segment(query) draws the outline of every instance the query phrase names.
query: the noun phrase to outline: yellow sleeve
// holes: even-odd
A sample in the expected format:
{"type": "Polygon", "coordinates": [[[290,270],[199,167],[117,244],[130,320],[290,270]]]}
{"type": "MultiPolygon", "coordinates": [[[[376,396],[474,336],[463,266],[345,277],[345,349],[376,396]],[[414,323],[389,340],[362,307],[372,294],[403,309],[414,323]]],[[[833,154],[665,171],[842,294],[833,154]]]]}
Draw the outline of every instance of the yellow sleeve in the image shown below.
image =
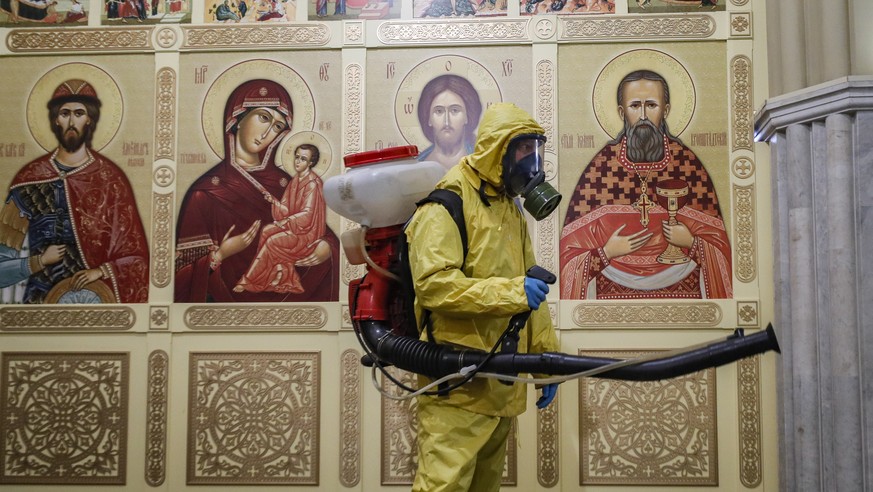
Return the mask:
{"type": "MultiPolygon", "coordinates": [[[[467,277],[461,269],[464,261],[463,248],[457,226],[446,209],[440,204],[431,203],[420,207],[406,228],[409,251],[410,267],[417,299],[422,308],[451,317],[488,317],[509,316],[527,310],[527,299],[524,289],[524,277],[507,278],[501,277],[477,278],[467,277]]],[[[500,248],[495,245],[495,255],[500,248]]]]}

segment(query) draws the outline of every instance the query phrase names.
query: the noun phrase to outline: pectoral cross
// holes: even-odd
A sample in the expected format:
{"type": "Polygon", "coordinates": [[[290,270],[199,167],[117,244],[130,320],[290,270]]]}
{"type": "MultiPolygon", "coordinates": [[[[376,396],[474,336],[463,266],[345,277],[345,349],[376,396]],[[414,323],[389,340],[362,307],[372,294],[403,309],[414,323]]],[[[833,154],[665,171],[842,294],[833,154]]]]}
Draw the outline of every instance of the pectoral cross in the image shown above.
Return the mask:
{"type": "Polygon", "coordinates": [[[641,183],[641,195],[637,201],[633,203],[633,207],[640,212],[640,223],[645,227],[647,227],[649,220],[649,210],[654,204],[649,198],[647,194],[647,183],[643,180],[641,183]]]}
{"type": "Polygon", "coordinates": [[[648,212],[649,208],[655,205],[649,199],[647,194],[642,194],[640,198],[632,206],[640,212],[640,222],[644,227],[648,225],[649,221],[649,217],[648,212]]]}

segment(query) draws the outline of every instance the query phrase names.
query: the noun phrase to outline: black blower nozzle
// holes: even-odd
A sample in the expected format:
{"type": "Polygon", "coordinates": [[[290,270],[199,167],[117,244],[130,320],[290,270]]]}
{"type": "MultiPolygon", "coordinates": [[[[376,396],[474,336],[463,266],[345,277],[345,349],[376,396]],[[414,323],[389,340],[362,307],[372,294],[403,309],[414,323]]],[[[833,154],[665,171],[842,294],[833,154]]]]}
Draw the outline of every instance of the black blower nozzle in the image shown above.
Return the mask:
{"type": "MultiPolygon", "coordinates": [[[[541,353],[537,354],[497,353],[490,356],[486,352],[475,350],[457,350],[444,345],[425,342],[410,337],[394,335],[384,322],[364,321],[359,323],[360,334],[371,353],[369,361],[361,360],[367,365],[373,365],[372,357],[377,357],[382,365],[393,365],[405,370],[425,375],[434,379],[459,372],[462,368],[475,365],[483,372],[511,375],[521,373],[531,373],[553,375],[570,375],[602,367],[622,361],[618,359],[584,356],[574,356],[561,353],[541,353]]],[[[633,381],[650,381],[666,379],[731,363],[741,359],[770,351],[781,352],[772,325],[768,325],[765,330],[748,336],[740,328],[727,338],[683,352],[615,368],[595,375],[597,377],[633,381]]]]}

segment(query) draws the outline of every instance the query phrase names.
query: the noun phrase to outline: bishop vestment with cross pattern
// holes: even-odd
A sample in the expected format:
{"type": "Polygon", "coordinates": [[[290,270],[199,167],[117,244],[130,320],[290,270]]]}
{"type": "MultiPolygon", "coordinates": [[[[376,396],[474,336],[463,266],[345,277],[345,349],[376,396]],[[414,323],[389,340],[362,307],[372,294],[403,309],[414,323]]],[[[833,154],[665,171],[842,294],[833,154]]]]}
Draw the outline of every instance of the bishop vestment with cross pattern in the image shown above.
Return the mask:
{"type": "Polygon", "coordinates": [[[676,139],[664,136],[665,156],[660,162],[635,163],[627,159],[626,138],[609,143],[594,156],[582,173],[568,203],[560,245],[561,299],[732,298],[731,250],[716,192],[708,173],[693,151],[676,139]],[[689,184],[688,202],[678,213],[677,219],[694,235],[693,245],[686,253],[693,260],[682,270],[658,263],[656,258],[668,245],[662,231],[662,223],[669,219],[667,211],[656,202],[654,194],[658,181],[680,178],[689,184]],[[642,247],[627,255],[609,259],[602,248],[613,235],[628,236],[636,233],[653,235],[642,247]],[[675,271],[677,282],[662,286],[675,271]]]}

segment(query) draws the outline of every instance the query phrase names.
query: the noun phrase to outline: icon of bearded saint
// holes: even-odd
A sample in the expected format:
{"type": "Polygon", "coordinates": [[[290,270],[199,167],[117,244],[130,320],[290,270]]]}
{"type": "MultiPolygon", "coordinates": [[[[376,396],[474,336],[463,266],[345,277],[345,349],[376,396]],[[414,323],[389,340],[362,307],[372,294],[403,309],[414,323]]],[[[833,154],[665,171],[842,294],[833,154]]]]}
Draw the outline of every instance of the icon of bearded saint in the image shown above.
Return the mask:
{"type": "Polygon", "coordinates": [[[732,298],[732,275],[730,247],[715,190],[706,170],[696,155],[668,130],[666,118],[670,110],[670,96],[668,84],[662,76],[649,70],[637,70],[626,75],[619,84],[617,92],[618,111],[624,123],[623,130],[594,156],[577,183],[568,206],[560,243],[561,299],[732,298]],[[680,180],[691,186],[686,205],[678,210],[676,225],[668,224],[668,211],[657,204],[654,191],[659,181],[680,180]],[[681,264],[663,264],[657,258],[670,244],[679,248],[692,260],[681,264]]]}
{"type": "Polygon", "coordinates": [[[93,86],[86,81],[73,79],[64,82],[55,89],[47,105],[50,124],[58,143],[57,148],[25,165],[12,180],[8,197],[0,214],[0,288],[26,280],[22,303],[140,303],[148,301],[149,253],[144,230],[129,181],[123,171],[109,159],[90,147],[100,116],[101,102],[93,86]],[[20,257],[27,238],[27,257],[20,257]]]}

